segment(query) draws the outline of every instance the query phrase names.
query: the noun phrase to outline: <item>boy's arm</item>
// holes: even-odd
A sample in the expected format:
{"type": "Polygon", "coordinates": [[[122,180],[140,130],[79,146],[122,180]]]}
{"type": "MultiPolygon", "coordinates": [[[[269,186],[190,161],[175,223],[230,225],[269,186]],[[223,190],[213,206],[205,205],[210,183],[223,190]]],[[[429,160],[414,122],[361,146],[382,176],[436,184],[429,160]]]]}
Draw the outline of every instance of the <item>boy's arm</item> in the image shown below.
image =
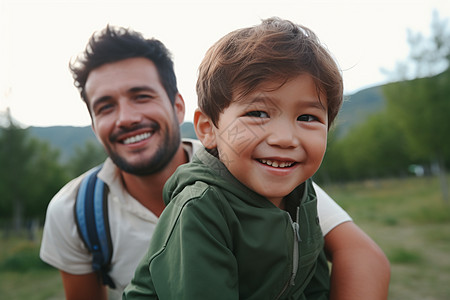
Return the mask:
{"type": "Polygon", "coordinates": [[[108,299],[107,294],[107,290],[106,286],[102,285],[96,273],[92,273],[81,275],[75,275],[59,270],[62,278],[65,294],[65,299],[70,300],[76,300],[80,299],[87,300],[104,300],[108,299]]]}
{"type": "Polygon", "coordinates": [[[343,299],[347,300],[356,299],[374,300],[387,299],[390,276],[390,265],[388,260],[383,252],[374,241],[357,226],[353,222],[349,221],[341,224],[332,229],[325,237],[325,250],[329,259],[332,263],[330,299],[334,300],[339,299],[343,299]]]}

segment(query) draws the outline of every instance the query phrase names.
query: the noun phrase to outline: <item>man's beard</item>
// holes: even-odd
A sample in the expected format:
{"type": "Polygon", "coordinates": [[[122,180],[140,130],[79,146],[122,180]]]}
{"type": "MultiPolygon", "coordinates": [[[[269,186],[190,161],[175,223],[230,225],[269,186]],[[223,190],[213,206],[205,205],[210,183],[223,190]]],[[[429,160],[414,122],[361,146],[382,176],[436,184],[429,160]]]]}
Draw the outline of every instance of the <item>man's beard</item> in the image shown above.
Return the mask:
{"type": "MultiPolygon", "coordinates": [[[[126,159],[113,151],[108,146],[107,151],[109,156],[119,169],[123,170],[123,171],[134,175],[141,176],[156,174],[162,170],[171,162],[181,143],[180,132],[180,127],[177,121],[175,119],[172,126],[174,133],[165,130],[162,143],[158,148],[155,154],[147,160],[134,164],[128,163],[126,159]]],[[[160,127],[158,131],[161,131],[160,127]]]]}

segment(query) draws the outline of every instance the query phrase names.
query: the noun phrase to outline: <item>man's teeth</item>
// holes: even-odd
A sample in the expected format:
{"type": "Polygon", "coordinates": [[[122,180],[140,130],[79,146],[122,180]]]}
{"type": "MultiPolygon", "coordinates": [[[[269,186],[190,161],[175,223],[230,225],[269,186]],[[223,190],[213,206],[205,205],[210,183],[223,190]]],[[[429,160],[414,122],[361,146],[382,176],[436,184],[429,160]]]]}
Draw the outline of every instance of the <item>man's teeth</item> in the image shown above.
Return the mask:
{"type": "Polygon", "coordinates": [[[259,160],[264,164],[274,167],[284,168],[285,167],[290,167],[295,162],[282,162],[269,160],[263,159],[259,160]]]}
{"type": "Polygon", "coordinates": [[[123,145],[124,143],[125,145],[138,142],[148,138],[152,135],[151,134],[147,132],[147,133],[140,134],[135,136],[131,137],[128,138],[123,141],[123,145]]]}

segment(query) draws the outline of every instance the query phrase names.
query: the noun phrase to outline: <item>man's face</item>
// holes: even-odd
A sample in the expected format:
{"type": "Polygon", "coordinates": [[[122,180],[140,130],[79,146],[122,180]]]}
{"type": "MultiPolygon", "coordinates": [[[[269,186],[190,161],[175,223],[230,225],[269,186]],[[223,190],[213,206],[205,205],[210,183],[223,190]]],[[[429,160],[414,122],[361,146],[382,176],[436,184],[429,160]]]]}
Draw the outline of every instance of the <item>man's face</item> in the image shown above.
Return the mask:
{"type": "Polygon", "coordinates": [[[160,81],[157,69],[153,62],[145,58],[131,58],[111,63],[105,64],[94,70],[89,74],[85,88],[88,101],[88,106],[91,113],[93,130],[111,158],[117,166],[125,172],[137,175],[147,175],[159,172],[170,162],[180,145],[180,132],[179,125],[184,119],[184,102],[180,95],[176,95],[175,104],[172,105],[163,86],[160,81]]]}

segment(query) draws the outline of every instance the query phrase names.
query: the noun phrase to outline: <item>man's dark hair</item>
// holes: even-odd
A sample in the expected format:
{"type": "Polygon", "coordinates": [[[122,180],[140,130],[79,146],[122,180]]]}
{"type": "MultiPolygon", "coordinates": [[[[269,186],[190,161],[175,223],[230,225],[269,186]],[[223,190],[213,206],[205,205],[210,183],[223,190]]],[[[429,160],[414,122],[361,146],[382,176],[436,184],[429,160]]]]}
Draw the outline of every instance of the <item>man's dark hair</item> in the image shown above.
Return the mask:
{"type": "Polygon", "coordinates": [[[126,28],[107,25],[107,27],[101,31],[94,33],[90,38],[84,52],[79,55],[75,60],[70,62],[69,67],[72,73],[74,80],[74,84],[78,89],[83,100],[89,108],[85,87],[87,79],[91,71],[105,64],[119,61],[130,58],[142,57],[151,60],[156,66],[160,80],[172,104],[174,103],[176,94],[178,93],[175,73],[171,54],[164,44],[155,38],[149,39],[144,38],[142,34],[126,28]]]}

